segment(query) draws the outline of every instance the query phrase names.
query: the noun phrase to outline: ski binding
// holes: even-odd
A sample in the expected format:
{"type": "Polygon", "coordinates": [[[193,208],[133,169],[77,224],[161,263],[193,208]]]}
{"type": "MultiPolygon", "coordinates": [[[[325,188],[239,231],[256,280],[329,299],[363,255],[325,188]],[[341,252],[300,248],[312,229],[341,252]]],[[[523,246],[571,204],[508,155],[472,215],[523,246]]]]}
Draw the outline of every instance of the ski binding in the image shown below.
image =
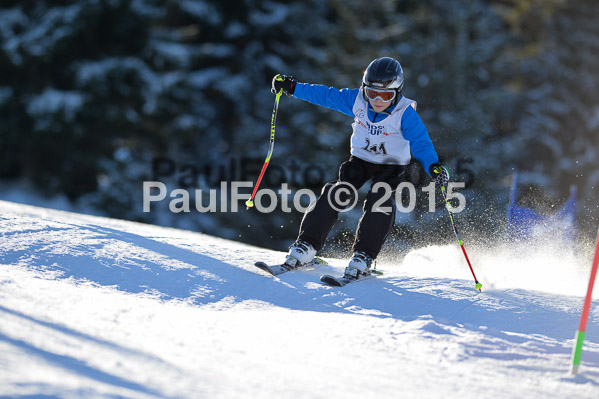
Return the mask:
{"type": "Polygon", "coordinates": [[[278,265],[269,265],[264,262],[259,261],[255,263],[255,266],[268,273],[275,276],[294,270],[307,268],[320,265],[321,266],[329,264],[321,258],[315,257],[314,260],[308,263],[297,266],[293,266],[285,263],[278,265]]]}
{"type": "Polygon", "coordinates": [[[330,286],[338,287],[342,287],[350,283],[362,281],[377,277],[378,276],[384,273],[375,269],[366,274],[362,275],[357,278],[348,277],[342,276],[344,277],[336,277],[329,275],[324,275],[320,277],[320,281],[330,286]]]}

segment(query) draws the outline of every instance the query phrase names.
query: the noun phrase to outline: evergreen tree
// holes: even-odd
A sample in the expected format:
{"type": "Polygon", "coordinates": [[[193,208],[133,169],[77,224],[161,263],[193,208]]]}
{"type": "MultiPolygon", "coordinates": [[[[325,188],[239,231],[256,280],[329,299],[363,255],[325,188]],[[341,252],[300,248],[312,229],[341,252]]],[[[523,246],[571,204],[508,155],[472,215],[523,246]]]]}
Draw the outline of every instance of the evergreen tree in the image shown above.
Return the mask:
{"type": "MultiPolygon", "coordinates": [[[[318,66],[324,50],[323,31],[330,31],[326,4],[319,1],[291,1],[243,0],[216,2],[208,0],[68,1],[51,2],[39,0],[24,2],[4,2],[0,7],[0,129],[2,144],[0,151],[0,177],[27,180],[50,195],[65,193],[72,199],[97,207],[112,216],[181,226],[233,237],[241,228],[260,220],[267,227],[282,216],[249,214],[246,221],[231,213],[173,215],[166,206],[150,214],[142,213],[142,181],[155,177],[165,180],[169,188],[208,189],[218,187],[221,180],[254,180],[266,153],[273,96],[270,92],[270,81],[276,73],[295,74],[308,80],[320,81],[318,66]],[[172,168],[159,176],[151,167],[161,158],[170,160],[172,168]],[[247,168],[242,161],[245,157],[254,160],[247,168]]],[[[297,173],[286,163],[296,156],[306,163],[329,154],[311,151],[318,141],[317,116],[311,108],[294,101],[282,99],[276,151],[270,172],[297,173]]]]}
{"type": "Polygon", "coordinates": [[[134,96],[137,73],[130,60],[128,71],[113,66],[142,49],[146,40],[144,20],[129,7],[128,2],[60,2],[30,1],[4,5],[1,10],[3,23],[0,62],[3,91],[6,95],[1,120],[3,143],[0,153],[3,177],[28,179],[49,193],[63,192],[73,199],[96,189],[96,181],[102,159],[111,157],[115,147],[115,138],[125,136],[135,128],[128,113],[140,108],[141,96],[134,96]],[[89,65],[103,59],[114,60],[106,61],[115,73],[108,79],[93,87],[88,84],[99,71],[89,65]]]}
{"type": "Polygon", "coordinates": [[[526,173],[529,180],[546,188],[546,193],[564,199],[568,196],[570,185],[576,185],[583,204],[584,216],[593,216],[593,232],[596,227],[596,221],[599,213],[595,204],[598,193],[599,175],[596,170],[599,144],[597,129],[599,125],[599,82],[596,77],[596,69],[599,45],[595,38],[599,36],[599,27],[594,19],[599,9],[597,2],[585,0],[580,2],[559,4],[550,18],[545,20],[544,33],[546,37],[538,48],[538,55],[522,63],[522,81],[526,83],[525,100],[522,114],[517,127],[516,136],[507,143],[515,166],[526,173]]]}
{"type": "MultiPolygon", "coordinates": [[[[292,74],[300,81],[340,87],[359,87],[364,67],[375,57],[393,56],[403,64],[406,81],[404,94],[420,103],[418,109],[444,162],[448,163],[455,179],[472,183],[468,208],[486,215],[488,203],[497,202],[499,214],[507,200],[507,189],[496,183],[516,168],[530,172],[535,181],[565,196],[569,184],[577,184],[589,207],[596,194],[599,177],[594,169],[597,144],[597,84],[593,74],[597,29],[592,19],[598,7],[589,0],[570,5],[560,0],[390,1],[309,1],[238,0],[215,2],[210,0],[4,1],[0,6],[0,178],[29,180],[49,194],[60,193],[98,207],[113,216],[185,227],[257,242],[255,237],[274,236],[287,243],[296,233],[300,216],[277,212],[267,215],[255,213],[172,214],[166,205],[148,215],[141,210],[141,182],[153,178],[164,180],[170,188],[203,189],[217,188],[222,180],[255,180],[267,152],[273,96],[269,84],[275,73],[292,74]],[[160,176],[152,168],[161,159],[170,160],[160,176]]],[[[309,185],[302,173],[307,165],[320,170],[312,187],[316,192],[322,180],[335,179],[339,163],[348,156],[350,130],[348,116],[284,97],[280,104],[275,152],[263,187],[287,181],[296,189],[309,185]]]]}

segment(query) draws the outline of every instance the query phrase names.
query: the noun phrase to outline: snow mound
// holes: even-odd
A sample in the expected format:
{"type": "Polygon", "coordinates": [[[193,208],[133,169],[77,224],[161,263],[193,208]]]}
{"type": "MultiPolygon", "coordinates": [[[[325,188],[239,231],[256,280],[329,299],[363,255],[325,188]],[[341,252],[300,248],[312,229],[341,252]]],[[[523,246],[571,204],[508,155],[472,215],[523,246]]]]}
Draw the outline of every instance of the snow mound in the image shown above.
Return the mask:
{"type": "Polygon", "coordinates": [[[599,391],[599,312],[594,308],[589,321],[580,374],[574,378],[567,375],[572,347],[588,276],[576,261],[536,258],[523,262],[489,252],[475,252],[477,274],[484,286],[481,294],[476,289],[458,247],[428,247],[412,251],[399,263],[381,263],[385,276],[336,289],[319,283],[319,275],[341,273],[346,262],[330,258],[330,266],[288,273],[274,279],[253,266],[256,259],[276,264],[285,254],[192,232],[0,202],[0,397],[35,396],[70,398],[236,398],[275,397],[279,398],[450,397],[552,398],[557,397],[596,398],[599,391]]]}

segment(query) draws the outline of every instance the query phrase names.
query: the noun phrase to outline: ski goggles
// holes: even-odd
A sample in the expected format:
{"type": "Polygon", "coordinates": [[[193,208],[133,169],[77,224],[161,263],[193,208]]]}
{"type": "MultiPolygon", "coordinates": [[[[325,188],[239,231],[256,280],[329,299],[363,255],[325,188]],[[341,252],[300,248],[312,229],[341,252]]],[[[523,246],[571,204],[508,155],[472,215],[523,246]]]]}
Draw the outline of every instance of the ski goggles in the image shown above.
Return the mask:
{"type": "Polygon", "coordinates": [[[393,100],[397,94],[395,89],[376,89],[368,87],[365,87],[364,90],[367,98],[374,101],[374,100],[379,99],[384,102],[389,102],[393,100]]]}

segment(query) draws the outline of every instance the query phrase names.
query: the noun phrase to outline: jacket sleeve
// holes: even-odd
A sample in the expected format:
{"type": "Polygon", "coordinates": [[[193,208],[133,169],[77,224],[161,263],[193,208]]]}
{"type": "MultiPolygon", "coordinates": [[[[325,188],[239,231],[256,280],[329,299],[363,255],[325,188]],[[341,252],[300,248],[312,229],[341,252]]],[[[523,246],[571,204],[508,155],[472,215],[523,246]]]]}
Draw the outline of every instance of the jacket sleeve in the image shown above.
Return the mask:
{"type": "Polygon", "coordinates": [[[415,110],[411,107],[407,107],[401,119],[401,124],[402,134],[405,139],[409,141],[411,150],[413,155],[422,166],[427,173],[429,173],[429,169],[432,164],[440,162],[425,126],[415,110]]]}
{"type": "Polygon", "coordinates": [[[303,83],[297,83],[293,96],[299,99],[340,112],[349,116],[353,116],[353,107],[356,98],[359,92],[359,89],[339,89],[332,87],[328,87],[324,85],[314,85],[303,83]]]}

